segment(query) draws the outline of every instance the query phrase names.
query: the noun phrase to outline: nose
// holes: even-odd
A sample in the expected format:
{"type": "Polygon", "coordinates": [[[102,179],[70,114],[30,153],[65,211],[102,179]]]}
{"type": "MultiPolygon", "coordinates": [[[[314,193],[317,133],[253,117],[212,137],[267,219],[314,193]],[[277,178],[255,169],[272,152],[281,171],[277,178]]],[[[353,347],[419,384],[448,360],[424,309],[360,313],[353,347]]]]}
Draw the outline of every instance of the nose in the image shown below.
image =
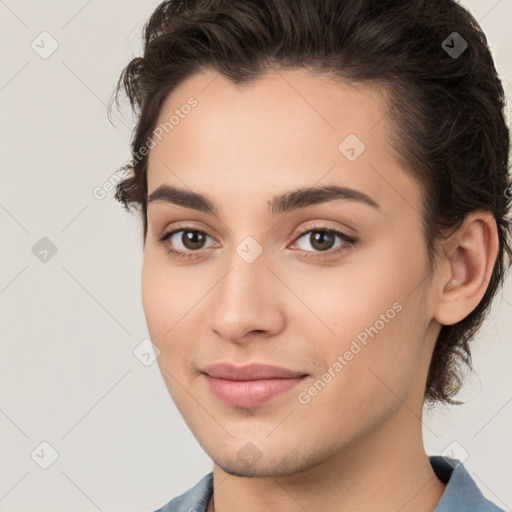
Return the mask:
{"type": "Polygon", "coordinates": [[[208,316],[209,327],[220,337],[233,343],[243,344],[256,338],[266,338],[274,336],[282,330],[285,324],[284,303],[286,297],[285,288],[281,281],[276,277],[276,269],[269,269],[269,261],[264,252],[251,262],[234,251],[233,256],[226,265],[224,275],[209,295],[208,316]]]}

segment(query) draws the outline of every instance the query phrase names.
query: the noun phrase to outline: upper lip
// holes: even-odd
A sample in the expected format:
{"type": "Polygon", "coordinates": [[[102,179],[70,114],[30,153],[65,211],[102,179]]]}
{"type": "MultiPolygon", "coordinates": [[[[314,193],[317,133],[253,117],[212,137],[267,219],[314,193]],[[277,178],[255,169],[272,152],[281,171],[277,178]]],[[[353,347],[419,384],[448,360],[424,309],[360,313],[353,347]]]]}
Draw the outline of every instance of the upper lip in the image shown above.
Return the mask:
{"type": "Polygon", "coordinates": [[[238,366],[228,363],[219,363],[206,366],[202,371],[211,377],[232,380],[252,380],[276,378],[295,378],[307,375],[302,372],[298,372],[277,366],[254,363],[243,366],[238,366]]]}

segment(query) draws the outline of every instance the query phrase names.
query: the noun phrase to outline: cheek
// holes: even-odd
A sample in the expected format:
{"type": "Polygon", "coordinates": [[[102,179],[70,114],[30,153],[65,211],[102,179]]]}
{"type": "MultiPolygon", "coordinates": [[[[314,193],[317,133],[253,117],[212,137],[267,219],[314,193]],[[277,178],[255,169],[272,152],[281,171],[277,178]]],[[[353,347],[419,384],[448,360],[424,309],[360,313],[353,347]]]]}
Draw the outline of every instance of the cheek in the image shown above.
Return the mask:
{"type": "MultiPolygon", "coordinates": [[[[333,341],[338,340],[342,343],[350,340],[377,322],[380,331],[384,320],[386,326],[397,317],[397,310],[406,297],[411,276],[415,272],[403,267],[398,269],[394,258],[378,258],[378,264],[374,259],[366,257],[354,258],[348,262],[337,267],[323,268],[311,268],[305,271],[290,270],[283,274],[283,279],[290,287],[302,303],[297,303],[302,312],[292,321],[303,322],[310,319],[317,333],[328,339],[330,334],[333,341]]],[[[294,296],[288,299],[291,305],[298,302],[294,296]]]]}
{"type": "Polygon", "coordinates": [[[173,326],[180,327],[179,320],[183,315],[180,305],[180,295],[176,289],[178,283],[173,279],[169,269],[165,270],[165,265],[157,256],[146,249],[144,253],[141,276],[141,293],[143,308],[150,337],[154,345],[158,347],[160,352],[157,363],[168,391],[175,402],[181,403],[179,383],[184,380],[181,374],[185,353],[181,353],[185,348],[179,344],[173,344],[174,335],[173,326]]]}
{"type": "Polygon", "coordinates": [[[148,329],[154,342],[157,341],[155,335],[161,330],[161,326],[157,324],[162,318],[162,303],[165,299],[162,288],[163,280],[158,279],[159,272],[151,255],[146,248],[144,253],[141,276],[141,295],[144,312],[148,329]]]}
{"type": "Polygon", "coordinates": [[[142,303],[147,325],[152,340],[164,353],[168,348],[168,341],[172,339],[173,326],[178,323],[180,319],[185,313],[184,306],[187,302],[183,298],[182,281],[179,276],[172,272],[159,255],[145,249],[142,267],[141,278],[141,293],[142,303]]]}
{"type": "Polygon", "coordinates": [[[314,378],[298,397],[300,416],[296,416],[296,422],[304,420],[304,429],[313,417],[315,423],[321,422],[327,430],[326,434],[348,440],[357,432],[363,434],[398,410],[410,391],[416,378],[421,356],[421,341],[415,322],[416,317],[414,308],[408,303],[399,303],[386,316],[388,323],[382,320],[376,322],[373,315],[361,311],[357,322],[344,315],[342,321],[347,327],[347,335],[340,331],[336,338],[328,334],[319,338],[315,356],[322,362],[314,378]]]}
{"type": "Polygon", "coordinates": [[[315,340],[314,351],[317,358],[323,362],[320,372],[327,370],[342,356],[343,377],[336,379],[340,386],[352,389],[350,396],[356,401],[366,394],[371,396],[385,389],[385,385],[379,381],[379,377],[392,389],[403,394],[414,378],[422,351],[424,329],[428,321],[426,308],[421,296],[423,288],[419,286],[425,270],[424,263],[417,253],[403,254],[408,249],[390,245],[388,249],[378,251],[379,258],[362,257],[338,268],[322,269],[322,275],[318,270],[295,279],[294,292],[311,308],[317,318],[309,314],[302,318],[312,318],[310,323],[300,319],[302,332],[309,328],[306,339],[315,340]]]}
{"type": "MultiPolygon", "coordinates": [[[[199,300],[206,290],[194,285],[193,266],[186,269],[173,268],[169,265],[165,255],[153,250],[145,250],[144,255],[141,276],[141,291],[143,308],[149,333],[152,341],[160,351],[160,356],[157,360],[162,374],[170,391],[175,387],[174,376],[180,382],[189,378],[188,371],[188,362],[196,349],[195,342],[198,338],[194,328],[201,323],[197,317],[199,306],[199,300]]],[[[173,396],[179,389],[171,391],[173,396]]]]}
{"type": "Polygon", "coordinates": [[[193,282],[183,269],[172,268],[169,264],[164,253],[147,247],[144,253],[141,276],[141,296],[144,311],[149,330],[158,339],[162,339],[169,331],[190,308],[191,302],[194,298],[193,293],[193,282]]]}

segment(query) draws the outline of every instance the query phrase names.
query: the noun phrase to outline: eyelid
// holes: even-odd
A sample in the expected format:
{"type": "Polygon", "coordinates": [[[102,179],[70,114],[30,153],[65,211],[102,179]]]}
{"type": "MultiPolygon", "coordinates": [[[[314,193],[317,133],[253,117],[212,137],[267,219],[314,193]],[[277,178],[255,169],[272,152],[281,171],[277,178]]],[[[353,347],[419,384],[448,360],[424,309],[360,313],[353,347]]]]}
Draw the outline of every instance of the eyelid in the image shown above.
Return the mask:
{"type": "Polygon", "coordinates": [[[156,237],[160,242],[164,238],[176,233],[176,232],[185,230],[196,231],[201,232],[207,235],[211,238],[214,238],[209,232],[208,228],[203,228],[190,223],[192,221],[178,221],[170,228],[166,227],[159,232],[162,233],[156,237]]]}
{"type": "MultiPolygon", "coordinates": [[[[207,230],[199,228],[199,227],[188,224],[184,225],[179,225],[169,230],[164,230],[162,234],[158,237],[158,241],[164,243],[175,234],[182,231],[196,231],[202,233],[213,240],[216,246],[219,245],[217,241],[213,236],[209,234],[207,230]]],[[[204,249],[200,249],[196,251],[186,251],[192,253],[198,253],[204,249]]]]}
{"type": "Polygon", "coordinates": [[[310,224],[306,223],[306,225],[299,228],[294,231],[292,235],[294,241],[311,231],[333,231],[342,234],[347,238],[356,241],[355,237],[349,234],[346,229],[335,226],[330,226],[328,221],[321,221],[315,220],[310,224]]]}

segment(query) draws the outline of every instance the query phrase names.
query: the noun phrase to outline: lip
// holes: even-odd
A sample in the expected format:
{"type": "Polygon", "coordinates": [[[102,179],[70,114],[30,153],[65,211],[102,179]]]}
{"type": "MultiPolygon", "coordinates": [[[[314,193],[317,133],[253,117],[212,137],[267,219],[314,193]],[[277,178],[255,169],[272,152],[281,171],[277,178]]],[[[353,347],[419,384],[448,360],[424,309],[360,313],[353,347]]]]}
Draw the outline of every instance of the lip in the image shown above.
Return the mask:
{"type": "Polygon", "coordinates": [[[205,375],[210,392],[221,401],[229,405],[238,407],[251,408],[261,405],[271,400],[277,396],[295,387],[307,377],[262,379],[254,380],[231,380],[212,377],[205,375]]]}
{"type": "Polygon", "coordinates": [[[236,366],[230,363],[218,363],[204,367],[202,372],[212,377],[216,378],[241,381],[248,380],[271,379],[278,378],[294,378],[306,375],[304,372],[298,372],[276,366],[264,364],[254,363],[243,366],[236,366]]]}
{"type": "Polygon", "coordinates": [[[254,407],[267,402],[298,385],[307,375],[303,373],[276,366],[259,364],[254,363],[246,366],[238,367],[229,363],[222,363],[207,366],[202,370],[211,393],[226,404],[241,407],[254,407]]]}

